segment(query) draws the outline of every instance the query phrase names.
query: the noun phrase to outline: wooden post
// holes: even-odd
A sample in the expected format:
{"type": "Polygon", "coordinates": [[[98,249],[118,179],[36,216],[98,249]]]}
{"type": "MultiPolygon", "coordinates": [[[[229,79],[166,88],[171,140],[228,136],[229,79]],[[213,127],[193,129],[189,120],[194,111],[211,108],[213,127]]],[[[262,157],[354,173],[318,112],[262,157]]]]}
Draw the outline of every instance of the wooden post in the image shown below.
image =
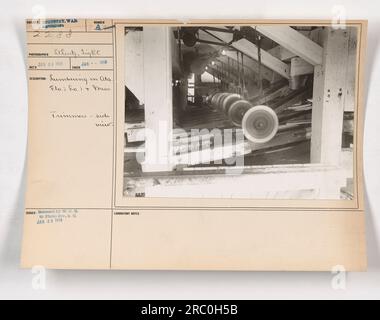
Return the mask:
{"type": "Polygon", "coordinates": [[[143,66],[143,36],[141,31],[133,31],[129,30],[125,36],[125,84],[130,91],[134,94],[141,104],[144,104],[144,81],[142,72],[143,66]]]}
{"type": "Polygon", "coordinates": [[[355,97],[357,66],[356,60],[357,56],[357,37],[358,27],[348,27],[347,29],[349,33],[349,43],[348,62],[347,67],[346,86],[345,107],[345,111],[354,112],[355,106],[355,97]]]}
{"type": "Polygon", "coordinates": [[[275,57],[283,61],[285,61],[289,60],[294,57],[296,57],[298,56],[294,53],[286,49],[282,46],[278,45],[279,46],[273,47],[274,48],[268,50],[268,53],[272,54],[275,57]]]}
{"type": "Polygon", "coordinates": [[[324,29],[323,51],[323,58],[322,65],[315,66],[314,73],[313,101],[312,122],[311,155],[311,162],[329,164],[339,165],[342,140],[342,132],[344,105],[346,91],[345,87],[348,58],[348,44],[349,36],[347,30],[327,28],[324,29]]]}
{"type": "Polygon", "coordinates": [[[172,56],[171,52],[172,38],[172,33],[170,27],[152,26],[144,26],[143,31],[143,55],[144,65],[143,69],[144,81],[145,109],[145,126],[146,136],[145,161],[142,166],[143,172],[166,171],[173,170],[170,138],[173,126],[172,80],[172,56]]]}
{"type": "Polygon", "coordinates": [[[311,74],[314,72],[314,67],[310,64],[301,58],[299,57],[294,57],[292,58],[291,59],[290,76],[293,77],[302,75],[311,74]]]}

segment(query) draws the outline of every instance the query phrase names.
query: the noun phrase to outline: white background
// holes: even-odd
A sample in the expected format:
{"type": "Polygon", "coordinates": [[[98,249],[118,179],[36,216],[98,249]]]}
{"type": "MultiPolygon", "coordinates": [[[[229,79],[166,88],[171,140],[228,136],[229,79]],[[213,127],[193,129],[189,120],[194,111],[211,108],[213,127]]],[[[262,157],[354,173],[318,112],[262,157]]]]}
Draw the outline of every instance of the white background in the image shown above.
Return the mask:
{"type": "Polygon", "coordinates": [[[344,299],[349,298],[380,298],[380,125],[380,53],[378,49],[380,32],[380,1],[369,0],[335,1],[291,1],[275,0],[245,1],[229,0],[207,1],[203,0],[175,1],[143,0],[97,1],[91,0],[37,1],[1,0],[0,21],[0,298],[95,298],[150,299],[245,299],[290,298],[344,299]],[[27,119],[27,91],[25,61],[25,28],[24,19],[34,17],[44,9],[47,17],[130,18],[175,18],[179,19],[202,18],[248,18],[252,19],[273,18],[317,18],[329,19],[334,16],[334,8],[342,4],[349,19],[369,19],[369,26],[366,83],[366,101],[364,154],[367,222],[367,235],[369,268],[367,273],[347,273],[346,290],[334,290],[331,285],[333,276],[330,272],[319,273],[294,272],[290,273],[272,272],[138,272],[116,271],[67,271],[49,270],[46,274],[46,290],[35,290],[32,286],[33,275],[31,270],[19,270],[20,241],[21,243],[25,184],[25,162],[27,119]]]}

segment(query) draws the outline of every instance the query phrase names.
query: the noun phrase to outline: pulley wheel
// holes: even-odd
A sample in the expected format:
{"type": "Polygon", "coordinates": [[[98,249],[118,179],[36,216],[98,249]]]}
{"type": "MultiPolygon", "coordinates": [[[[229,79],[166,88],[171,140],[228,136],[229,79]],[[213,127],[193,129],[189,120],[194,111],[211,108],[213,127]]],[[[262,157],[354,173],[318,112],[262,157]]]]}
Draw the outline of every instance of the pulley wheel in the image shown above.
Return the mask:
{"type": "Polygon", "coordinates": [[[182,36],[182,39],[184,43],[187,47],[194,47],[197,42],[197,38],[195,34],[196,33],[188,32],[184,32],[182,36]]]}
{"type": "Polygon", "coordinates": [[[229,94],[225,99],[224,97],[222,104],[222,108],[221,108],[226,115],[228,115],[228,111],[231,105],[235,102],[239,100],[241,100],[241,96],[238,94],[229,94]]]}
{"type": "Polygon", "coordinates": [[[247,110],[253,107],[251,103],[245,100],[238,100],[231,104],[231,105],[228,111],[228,116],[231,122],[236,126],[241,127],[242,125],[242,120],[247,110]]]}
{"type": "Polygon", "coordinates": [[[218,99],[217,104],[217,108],[221,110],[222,110],[222,108],[223,102],[226,97],[228,97],[229,93],[222,93],[218,99]]]}
{"type": "Polygon", "coordinates": [[[216,93],[214,94],[213,94],[210,101],[211,101],[211,105],[215,110],[217,107],[217,101],[219,97],[222,94],[220,93],[216,93]]]}
{"type": "Polygon", "coordinates": [[[275,112],[270,108],[266,106],[262,105],[258,105],[249,109],[245,114],[242,120],[242,125],[244,134],[247,139],[253,142],[258,143],[264,143],[270,141],[276,134],[278,130],[279,124],[278,118],[275,112]]]}
{"type": "Polygon", "coordinates": [[[210,94],[206,97],[206,103],[210,105],[211,105],[212,97],[216,94],[214,93],[210,94]]]}

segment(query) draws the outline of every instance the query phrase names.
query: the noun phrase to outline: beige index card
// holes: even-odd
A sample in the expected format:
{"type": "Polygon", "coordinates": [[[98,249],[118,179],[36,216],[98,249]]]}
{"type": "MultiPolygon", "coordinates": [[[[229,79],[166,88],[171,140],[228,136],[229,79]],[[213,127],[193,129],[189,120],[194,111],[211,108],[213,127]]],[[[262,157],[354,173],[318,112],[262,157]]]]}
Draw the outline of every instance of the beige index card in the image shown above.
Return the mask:
{"type": "Polygon", "coordinates": [[[29,98],[29,117],[26,202],[21,266],[29,268],[38,265],[59,269],[230,270],[330,271],[340,265],[346,270],[366,270],[365,219],[363,189],[363,79],[367,21],[349,20],[342,29],[322,20],[195,20],[184,25],[173,20],[55,19],[27,20],[27,58],[29,98]]]}

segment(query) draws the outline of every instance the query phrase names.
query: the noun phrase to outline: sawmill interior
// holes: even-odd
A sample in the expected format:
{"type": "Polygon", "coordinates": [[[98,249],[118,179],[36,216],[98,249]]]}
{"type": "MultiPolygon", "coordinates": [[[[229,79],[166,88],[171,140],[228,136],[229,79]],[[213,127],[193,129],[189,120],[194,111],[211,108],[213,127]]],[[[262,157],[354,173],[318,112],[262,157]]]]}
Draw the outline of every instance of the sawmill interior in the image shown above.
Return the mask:
{"type": "Polygon", "coordinates": [[[283,199],[352,199],[354,195],[353,173],[354,121],[356,82],[357,28],[334,29],[330,26],[257,25],[253,26],[202,26],[180,27],[155,26],[129,27],[125,28],[125,69],[124,196],[159,197],[283,199]]]}

